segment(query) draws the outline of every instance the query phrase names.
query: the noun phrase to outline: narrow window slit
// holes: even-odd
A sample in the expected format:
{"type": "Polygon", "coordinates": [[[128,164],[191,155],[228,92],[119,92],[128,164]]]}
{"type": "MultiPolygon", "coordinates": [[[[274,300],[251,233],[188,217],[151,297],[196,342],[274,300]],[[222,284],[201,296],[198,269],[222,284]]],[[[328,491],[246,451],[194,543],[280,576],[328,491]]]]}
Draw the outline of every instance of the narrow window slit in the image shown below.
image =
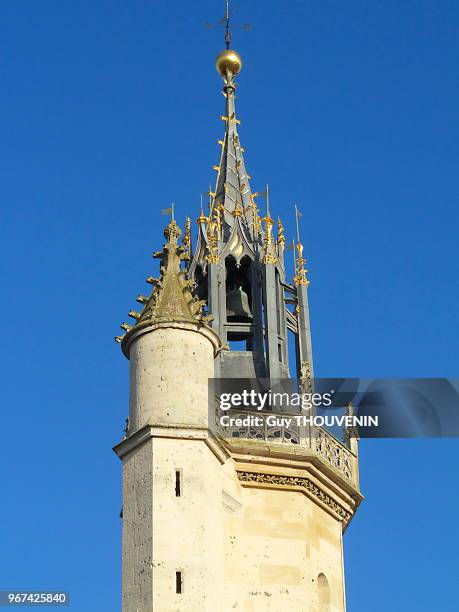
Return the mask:
{"type": "Polygon", "coordinates": [[[180,497],[182,492],[182,477],[181,470],[176,470],[175,473],[175,493],[176,497],[180,497]]]}
{"type": "Polygon", "coordinates": [[[182,572],[180,571],[176,571],[176,593],[178,594],[182,594],[182,590],[183,586],[182,581],[182,572]]]}

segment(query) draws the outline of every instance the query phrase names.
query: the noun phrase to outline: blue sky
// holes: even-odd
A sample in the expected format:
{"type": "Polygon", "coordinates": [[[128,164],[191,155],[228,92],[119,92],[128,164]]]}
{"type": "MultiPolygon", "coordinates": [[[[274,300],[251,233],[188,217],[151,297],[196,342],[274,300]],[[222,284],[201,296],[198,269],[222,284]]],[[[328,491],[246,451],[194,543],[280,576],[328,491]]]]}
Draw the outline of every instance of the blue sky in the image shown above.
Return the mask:
{"type": "MultiPolygon", "coordinates": [[[[202,27],[223,14],[223,2],[107,1],[3,0],[0,7],[0,179],[3,315],[3,406],[0,588],[68,589],[73,595],[72,610],[90,612],[120,609],[120,463],[110,448],[120,439],[127,410],[128,366],[113,338],[157,264],[149,255],[162,243],[160,210],[175,201],[179,219],[198,215],[199,197],[213,178],[223,129],[221,83],[214,69],[214,57],[222,47],[221,32],[202,27]]],[[[458,281],[458,33],[459,5],[451,0],[268,2],[236,2],[235,20],[254,24],[251,33],[236,32],[233,42],[244,58],[237,100],[241,137],[254,190],[270,185],[272,212],[282,214],[288,238],[293,230],[293,203],[303,211],[302,230],[311,278],[310,295],[316,373],[321,376],[457,376],[458,281]]],[[[361,445],[361,483],[366,499],[345,536],[348,605],[350,612],[451,609],[457,608],[456,577],[458,536],[457,440],[364,440],[361,445]]]]}

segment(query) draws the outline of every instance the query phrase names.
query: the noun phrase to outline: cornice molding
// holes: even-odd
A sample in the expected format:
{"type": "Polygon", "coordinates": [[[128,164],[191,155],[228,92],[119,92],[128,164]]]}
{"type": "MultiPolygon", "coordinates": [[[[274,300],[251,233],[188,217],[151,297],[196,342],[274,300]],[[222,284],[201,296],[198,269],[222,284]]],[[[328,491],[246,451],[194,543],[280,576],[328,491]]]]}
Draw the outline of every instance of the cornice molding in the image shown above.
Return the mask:
{"type": "Polygon", "coordinates": [[[329,495],[308,478],[304,477],[243,471],[237,470],[238,481],[247,485],[263,486],[268,485],[272,487],[284,489],[303,489],[305,493],[308,493],[316,498],[321,504],[343,523],[343,530],[347,527],[352,517],[352,513],[347,510],[329,495]]]}
{"type": "Polygon", "coordinates": [[[131,453],[151,439],[156,438],[163,438],[187,440],[203,441],[222,464],[231,456],[229,452],[215,435],[208,428],[192,427],[180,424],[174,425],[146,425],[114,446],[113,450],[122,461],[131,453]]]}

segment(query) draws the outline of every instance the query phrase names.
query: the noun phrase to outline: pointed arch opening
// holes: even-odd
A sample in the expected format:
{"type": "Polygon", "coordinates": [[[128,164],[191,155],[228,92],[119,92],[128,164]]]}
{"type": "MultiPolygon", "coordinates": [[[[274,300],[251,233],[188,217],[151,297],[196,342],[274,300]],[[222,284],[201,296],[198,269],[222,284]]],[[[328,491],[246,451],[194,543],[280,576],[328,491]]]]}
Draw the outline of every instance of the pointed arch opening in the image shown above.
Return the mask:
{"type": "Polygon", "coordinates": [[[238,263],[233,255],[228,255],[225,259],[225,269],[226,313],[227,337],[229,345],[232,350],[253,351],[253,332],[252,325],[253,321],[252,308],[252,261],[248,256],[244,256],[239,263],[238,263]]]}
{"type": "Polygon", "coordinates": [[[330,601],[331,595],[329,581],[324,573],[320,573],[317,578],[318,599],[319,607],[319,612],[329,612],[330,608],[330,601]]]}
{"type": "Polygon", "coordinates": [[[226,312],[228,321],[237,322],[246,322],[253,320],[252,311],[251,265],[251,259],[247,256],[243,257],[239,265],[233,256],[229,255],[225,260],[226,274],[226,312]]]}

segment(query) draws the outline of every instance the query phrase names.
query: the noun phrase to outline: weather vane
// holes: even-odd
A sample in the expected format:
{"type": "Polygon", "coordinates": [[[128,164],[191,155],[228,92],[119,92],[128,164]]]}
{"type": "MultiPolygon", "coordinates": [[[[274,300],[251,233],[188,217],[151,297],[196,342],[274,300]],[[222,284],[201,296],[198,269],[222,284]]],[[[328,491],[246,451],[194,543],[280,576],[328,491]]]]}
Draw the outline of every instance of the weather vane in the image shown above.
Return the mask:
{"type": "Polygon", "coordinates": [[[224,38],[225,45],[227,50],[229,50],[231,45],[232,37],[232,28],[240,28],[246,31],[250,30],[252,26],[248,23],[240,24],[230,24],[230,18],[235,9],[230,10],[229,5],[229,0],[226,0],[226,8],[225,15],[216,23],[210,23],[208,22],[205,24],[208,29],[212,29],[216,27],[224,27],[225,31],[224,38]]]}

